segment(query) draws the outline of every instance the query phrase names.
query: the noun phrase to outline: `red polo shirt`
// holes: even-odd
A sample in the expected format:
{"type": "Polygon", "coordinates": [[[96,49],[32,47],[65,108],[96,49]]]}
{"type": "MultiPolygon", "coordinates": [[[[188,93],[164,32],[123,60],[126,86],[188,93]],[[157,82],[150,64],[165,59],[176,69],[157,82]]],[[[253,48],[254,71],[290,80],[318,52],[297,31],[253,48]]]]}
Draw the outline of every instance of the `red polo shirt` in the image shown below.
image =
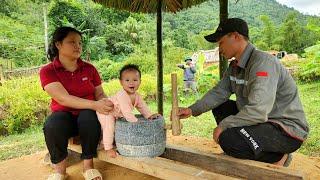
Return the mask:
{"type": "MultiPolygon", "coordinates": [[[[48,84],[55,82],[60,82],[70,95],[76,96],[82,98],[91,100],[95,100],[94,91],[95,93],[95,87],[101,85],[101,79],[95,67],[92,65],[83,61],[80,59],[77,61],[78,67],[74,72],[67,71],[62,65],[59,59],[57,57],[54,61],[44,66],[40,71],[40,78],[42,89],[48,84]]],[[[63,106],[53,99],[51,99],[51,108],[52,112],[63,111],[72,112],[72,114],[78,114],[79,110],[63,106]]]]}

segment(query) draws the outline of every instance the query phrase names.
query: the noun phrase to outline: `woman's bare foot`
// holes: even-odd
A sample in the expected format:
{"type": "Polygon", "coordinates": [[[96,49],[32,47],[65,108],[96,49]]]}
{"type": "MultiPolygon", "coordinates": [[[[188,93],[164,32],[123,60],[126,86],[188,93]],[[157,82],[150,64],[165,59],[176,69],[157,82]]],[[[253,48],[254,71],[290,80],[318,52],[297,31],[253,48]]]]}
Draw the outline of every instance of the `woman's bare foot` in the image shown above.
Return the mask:
{"type": "Polygon", "coordinates": [[[113,149],[109,149],[111,150],[106,150],[106,153],[108,157],[115,158],[117,157],[117,152],[113,149]]]}
{"type": "MultiPolygon", "coordinates": [[[[83,164],[83,172],[85,172],[90,169],[94,169],[93,159],[84,159],[83,164]]],[[[92,180],[103,180],[99,177],[95,178],[92,180]]]]}
{"type": "Polygon", "coordinates": [[[60,174],[62,175],[66,175],[66,168],[67,166],[66,159],[62,160],[62,161],[58,163],[53,165],[55,172],[60,174]]]}

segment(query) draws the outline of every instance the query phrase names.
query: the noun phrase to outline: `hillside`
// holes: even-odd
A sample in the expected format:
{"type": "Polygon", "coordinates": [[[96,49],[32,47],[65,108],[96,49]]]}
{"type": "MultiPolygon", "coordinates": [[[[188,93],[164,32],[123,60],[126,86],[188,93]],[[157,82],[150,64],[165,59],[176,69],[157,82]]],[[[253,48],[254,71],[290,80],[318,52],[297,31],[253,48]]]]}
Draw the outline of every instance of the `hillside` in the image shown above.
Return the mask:
{"type": "MultiPolygon", "coordinates": [[[[294,12],[298,13],[298,19],[303,25],[306,24],[309,15],[305,15],[293,9],[281,4],[274,0],[239,0],[236,4],[236,0],[229,0],[229,17],[238,17],[242,18],[246,20],[250,26],[260,28],[262,24],[259,18],[260,15],[265,15],[269,16],[272,21],[277,25],[281,24],[284,20],[289,12],[294,12]]],[[[218,0],[211,0],[201,4],[175,14],[170,13],[166,13],[164,17],[164,21],[170,22],[173,28],[183,28],[191,31],[196,34],[204,30],[210,30],[215,29],[219,21],[219,4],[218,0]]]]}
{"type": "MultiPolygon", "coordinates": [[[[126,59],[133,53],[141,51],[140,57],[145,52],[156,54],[155,46],[156,38],[155,14],[131,14],[127,12],[121,12],[117,10],[109,9],[93,3],[89,0],[74,0],[70,1],[64,0],[55,1],[51,0],[22,0],[18,1],[6,0],[1,0],[2,4],[0,8],[0,64],[3,64],[5,70],[9,67],[28,67],[46,63],[44,43],[43,3],[47,3],[49,30],[49,34],[53,31],[56,26],[73,24],[76,28],[82,26],[84,31],[91,32],[85,36],[84,49],[84,53],[90,48],[92,60],[108,59],[114,62],[126,59]]],[[[168,50],[172,50],[177,47],[192,51],[196,51],[200,49],[211,49],[213,45],[204,41],[203,35],[213,31],[218,24],[219,18],[219,5],[218,0],[211,0],[206,2],[174,14],[170,13],[164,13],[163,31],[164,35],[164,48],[171,46],[168,50]]],[[[266,15],[278,27],[284,25],[284,20],[290,12],[297,12],[297,21],[292,23],[295,30],[305,28],[307,20],[310,16],[304,15],[292,9],[278,3],[274,0],[240,0],[236,4],[236,0],[229,0],[229,17],[239,17],[247,20],[251,28],[255,28],[250,39],[254,42],[255,38],[261,41],[257,46],[271,48],[270,44],[276,43],[275,48],[287,50],[291,48],[282,47],[281,42],[292,41],[283,36],[278,38],[277,42],[268,42],[259,35],[265,34],[259,31],[264,28],[259,15],[266,15]]],[[[303,44],[296,48],[300,54],[306,47],[316,44],[316,35],[310,35],[304,29],[296,32],[302,34],[310,38],[299,36],[291,35],[300,39],[295,40],[296,44],[303,44]]],[[[178,58],[185,56],[181,50],[180,55],[175,56],[178,58]]],[[[278,32],[272,32],[275,36],[279,34],[278,32]]],[[[316,19],[320,22],[320,18],[316,19]]]]}

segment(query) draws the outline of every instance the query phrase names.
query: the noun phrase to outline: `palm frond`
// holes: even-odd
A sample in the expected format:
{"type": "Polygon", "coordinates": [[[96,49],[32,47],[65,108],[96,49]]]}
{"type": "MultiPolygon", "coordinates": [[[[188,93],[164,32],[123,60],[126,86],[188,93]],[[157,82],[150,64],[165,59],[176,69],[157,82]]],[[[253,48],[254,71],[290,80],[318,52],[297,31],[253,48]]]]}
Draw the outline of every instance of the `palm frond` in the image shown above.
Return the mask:
{"type": "MultiPolygon", "coordinates": [[[[134,12],[153,13],[157,12],[157,4],[160,0],[92,0],[95,2],[103,5],[107,7],[123,10],[134,12]]],[[[200,4],[201,3],[208,0],[162,0],[163,2],[163,6],[162,7],[163,11],[172,12],[176,12],[185,8],[188,8],[194,5],[200,4]]]]}

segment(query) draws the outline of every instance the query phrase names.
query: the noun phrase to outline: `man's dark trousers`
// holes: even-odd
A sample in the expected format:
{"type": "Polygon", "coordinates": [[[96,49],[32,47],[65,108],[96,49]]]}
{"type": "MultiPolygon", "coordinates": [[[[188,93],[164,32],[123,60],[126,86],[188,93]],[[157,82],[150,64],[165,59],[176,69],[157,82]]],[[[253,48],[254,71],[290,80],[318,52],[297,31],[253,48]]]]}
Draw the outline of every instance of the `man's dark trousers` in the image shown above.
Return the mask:
{"type": "MultiPolygon", "coordinates": [[[[270,122],[266,122],[255,125],[249,126],[228,128],[223,131],[220,135],[219,139],[219,143],[224,152],[228,155],[232,156],[236,158],[247,159],[270,163],[278,162],[284,155],[296,151],[302,145],[302,141],[293,138],[287,135],[287,134],[279,125],[270,122]]],[[[225,118],[231,115],[235,115],[239,112],[236,105],[235,101],[229,100],[216,108],[212,110],[212,112],[216,120],[217,125],[225,118]]]]}

